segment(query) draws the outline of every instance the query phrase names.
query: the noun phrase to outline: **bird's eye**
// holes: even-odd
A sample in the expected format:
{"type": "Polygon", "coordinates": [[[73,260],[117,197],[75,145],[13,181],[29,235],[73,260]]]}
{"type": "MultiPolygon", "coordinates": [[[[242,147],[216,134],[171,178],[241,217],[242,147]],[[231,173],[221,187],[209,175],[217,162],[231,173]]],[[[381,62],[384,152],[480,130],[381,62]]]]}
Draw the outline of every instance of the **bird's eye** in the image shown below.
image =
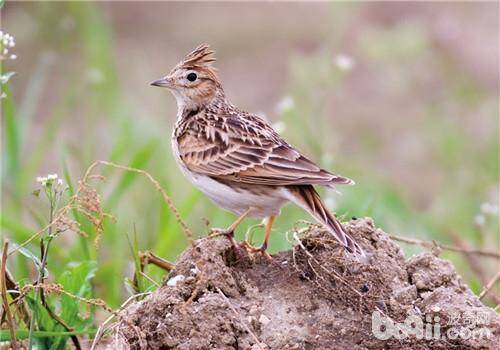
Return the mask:
{"type": "Polygon", "coordinates": [[[192,72],[193,73],[189,73],[186,78],[187,78],[188,81],[193,82],[197,79],[197,74],[192,72]]]}

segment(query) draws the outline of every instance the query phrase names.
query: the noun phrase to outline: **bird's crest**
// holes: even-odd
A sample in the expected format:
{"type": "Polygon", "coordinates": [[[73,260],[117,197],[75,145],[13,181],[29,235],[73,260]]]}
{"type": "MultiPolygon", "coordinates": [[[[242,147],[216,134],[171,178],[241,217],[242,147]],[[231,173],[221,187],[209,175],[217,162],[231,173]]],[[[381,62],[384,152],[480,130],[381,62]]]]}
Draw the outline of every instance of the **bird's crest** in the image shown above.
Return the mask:
{"type": "Polygon", "coordinates": [[[197,47],[184,58],[174,69],[200,69],[206,72],[214,81],[218,81],[217,69],[211,65],[215,60],[215,51],[211,49],[208,44],[202,44],[197,47]]]}
{"type": "Polygon", "coordinates": [[[204,67],[211,66],[212,62],[216,60],[214,56],[215,52],[212,50],[208,44],[201,44],[195,49],[186,56],[181,63],[181,64],[185,66],[204,67]]]}

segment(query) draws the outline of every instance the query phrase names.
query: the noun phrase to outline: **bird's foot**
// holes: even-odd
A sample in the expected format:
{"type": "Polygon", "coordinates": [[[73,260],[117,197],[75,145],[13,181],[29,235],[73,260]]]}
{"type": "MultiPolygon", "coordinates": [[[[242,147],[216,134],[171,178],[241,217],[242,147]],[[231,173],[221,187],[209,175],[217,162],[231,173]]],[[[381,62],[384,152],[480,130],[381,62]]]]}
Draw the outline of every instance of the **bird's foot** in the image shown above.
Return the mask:
{"type": "Polygon", "coordinates": [[[267,249],[267,244],[263,243],[260,247],[255,247],[253,246],[246,240],[241,243],[241,246],[250,254],[259,254],[264,257],[269,261],[273,261],[273,259],[271,255],[266,251],[267,249]]]}
{"type": "Polygon", "coordinates": [[[211,228],[209,231],[208,237],[211,238],[217,237],[220,236],[225,236],[229,238],[233,238],[234,240],[234,230],[229,229],[215,228],[211,228]]]}
{"type": "Polygon", "coordinates": [[[212,238],[222,236],[226,237],[230,242],[233,249],[238,256],[241,256],[240,248],[236,241],[234,237],[234,230],[230,229],[215,228],[211,228],[209,232],[208,238],[212,238]]]}

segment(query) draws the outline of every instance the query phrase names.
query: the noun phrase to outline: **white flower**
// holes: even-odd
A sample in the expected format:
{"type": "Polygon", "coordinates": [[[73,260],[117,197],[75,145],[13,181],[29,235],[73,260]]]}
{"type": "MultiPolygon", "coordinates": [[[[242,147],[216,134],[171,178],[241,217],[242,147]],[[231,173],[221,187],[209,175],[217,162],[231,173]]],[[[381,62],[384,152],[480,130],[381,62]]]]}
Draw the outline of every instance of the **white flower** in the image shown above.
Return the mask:
{"type": "Polygon", "coordinates": [[[0,32],[0,39],[2,42],[2,43],[4,46],[13,47],[15,46],[15,42],[13,36],[7,33],[0,32]]]}
{"type": "Polygon", "coordinates": [[[354,68],[355,64],[354,60],[351,57],[344,54],[339,54],[334,57],[334,62],[338,69],[346,72],[351,70],[354,68]]]}
{"type": "Polygon", "coordinates": [[[276,106],[276,109],[278,113],[282,113],[291,109],[295,106],[295,104],[293,98],[289,96],[284,96],[276,106]]]}
{"type": "Polygon", "coordinates": [[[47,180],[47,178],[43,177],[37,177],[36,180],[38,183],[46,182],[47,180]]]}
{"type": "Polygon", "coordinates": [[[58,186],[62,186],[63,185],[63,181],[62,179],[58,179],[58,175],[56,174],[48,174],[47,176],[43,177],[37,177],[36,180],[39,183],[44,187],[51,184],[55,182],[58,186]]]}
{"type": "Polygon", "coordinates": [[[42,187],[45,187],[47,185],[48,179],[47,177],[38,177],[37,176],[36,181],[41,184],[42,187]]]}
{"type": "Polygon", "coordinates": [[[0,57],[2,60],[7,58],[12,59],[16,59],[17,57],[16,55],[12,55],[8,56],[9,48],[13,48],[15,45],[15,41],[13,36],[9,34],[2,31],[0,31],[0,46],[2,54],[2,57],[0,57]]]}

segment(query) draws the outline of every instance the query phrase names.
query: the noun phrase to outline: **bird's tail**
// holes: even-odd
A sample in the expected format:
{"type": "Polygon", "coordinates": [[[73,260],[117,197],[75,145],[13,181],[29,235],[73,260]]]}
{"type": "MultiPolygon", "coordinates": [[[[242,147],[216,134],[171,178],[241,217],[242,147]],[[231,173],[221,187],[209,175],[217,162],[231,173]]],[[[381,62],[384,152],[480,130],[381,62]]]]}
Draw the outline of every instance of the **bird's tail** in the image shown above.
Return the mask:
{"type": "Polygon", "coordinates": [[[311,214],[314,218],[328,229],[340,243],[344,245],[347,250],[352,253],[354,252],[362,256],[366,256],[361,247],[347,234],[341,224],[335,217],[326,207],[320,196],[316,191],[312,185],[300,185],[296,186],[286,186],[292,196],[291,200],[311,214]]]}

